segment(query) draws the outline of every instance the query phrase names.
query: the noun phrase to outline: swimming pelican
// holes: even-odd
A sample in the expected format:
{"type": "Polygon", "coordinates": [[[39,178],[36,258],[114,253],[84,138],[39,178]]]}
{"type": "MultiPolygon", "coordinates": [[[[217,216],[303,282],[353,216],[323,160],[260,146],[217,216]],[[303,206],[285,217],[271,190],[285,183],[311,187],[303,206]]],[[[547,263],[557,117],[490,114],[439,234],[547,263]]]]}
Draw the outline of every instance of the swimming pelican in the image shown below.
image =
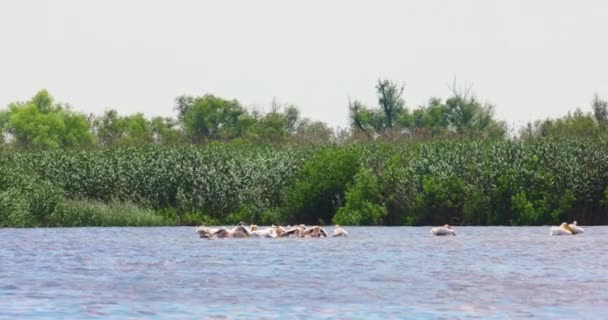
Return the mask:
{"type": "Polygon", "coordinates": [[[274,238],[277,237],[276,232],[274,226],[264,229],[258,229],[258,225],[251,225],[250,230],[250,234],[254,237],[274,238]]]}
{"type": "Polygon", "coordinates": [[[223,228],[217,229],[219,230],[212,234],[212,236],[216,236],[218,238],[241,238],[250,237],[251,235],[249,231],[244,226],[240,225],[237,226],[230,230],[223,228]]]}
{"type": "Polygon", "coordinates": [[[570,235],[574,234],[572,230],[569,225],[565,222],[564,222],[558,227],[556,227],[554,226],[550,228],[550,235],[570,235]]]}
{"type": "Polygon", "coordinates": [[[441,236],[450,235],[454,236],[456,235],[455,232],[449,224],[447,224],[442,227],[435,227],[430,230],[431,235],[436,236],[441,236]]]}
{"type": "Polygon", "coordinates": [[[316,238],[323,237],[327,237],[327,232],[319,226],[317,225],[306,229],[302,232],[302,236],[307,238],[310,237],[316,238]]]}
{"type": "Polygon", "coordinates": [[[571,224],[569,224],[570,229],[571,229],[573,234],[577,234],[584,233],[584,229],[583,228],[578,226],[577,221],[575,221],[571,224]]]}
{"type": "Polygon", "coordinates": [[[289,225],[285,232],[279,235],[279,237],[304,237],[304,233],[306,230],[305,225],[297,225],[299,226],[291,227],[289,225]]]}
{"type": "Polygon", "coordinates": [[[271,228],[274,229],[274,237],[282,237],[282,236],[287,230],[282,226],[278,226],[272,225],[271,228]]]}
{"type": "Polygon", "coordinates": [[[335,224],[333,232],[332,237],[348,237],[348,232],[340,226],[335,224]]]}
{"type": "Polygon", "coordinates": [[[212,228],[204,226],[203,226],[196,228],[196,233],[198,233],[200,238],[210,238],[220,229],[216,228],[212,228]]]}

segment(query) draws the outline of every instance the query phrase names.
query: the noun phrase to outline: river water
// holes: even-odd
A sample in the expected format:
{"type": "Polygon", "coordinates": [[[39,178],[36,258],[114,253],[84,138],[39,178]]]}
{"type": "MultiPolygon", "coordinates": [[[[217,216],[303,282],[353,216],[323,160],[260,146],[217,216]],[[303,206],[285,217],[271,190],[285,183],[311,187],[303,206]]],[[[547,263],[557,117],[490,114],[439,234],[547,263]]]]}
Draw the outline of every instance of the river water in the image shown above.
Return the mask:
{"type": "Polygon", "coordinates": [[[350,227],[350,238],[304,239],[199,239],[191,227],[169,227],[165,228],[100,228],[0,229],[0,319],[293,319],[304,318],[325,319],[391,319],[484,318],[508,319],[529,318],[569,318],[608,319],[608,227],[588,227],[584,234],[573,236],[548,236],[549,227],[456,227],[457,237],[430,237],[428,227],[350,227]]]}

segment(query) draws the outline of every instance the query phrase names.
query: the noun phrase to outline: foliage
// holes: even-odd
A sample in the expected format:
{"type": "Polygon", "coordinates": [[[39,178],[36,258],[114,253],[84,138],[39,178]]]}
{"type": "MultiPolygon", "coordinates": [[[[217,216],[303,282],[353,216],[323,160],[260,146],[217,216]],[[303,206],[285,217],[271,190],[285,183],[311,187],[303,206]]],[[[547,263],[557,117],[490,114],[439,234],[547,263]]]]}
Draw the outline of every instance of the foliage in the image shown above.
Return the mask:
{"type": "Polygon", "coordinates": [[[540,138],[533,140],[493,141],[438,141],[419,143],[360,143],[336,145],[253,145],[237,141],[230,143],[213,143],[202,147],[184,146],[167,147],[159,146],[115,148],[100,150],[52,150],[23,153],[12,151],[0,153],[0,225],[7,226],[102,225],[108,221],[132,225],[148,219],[123,220],[99,213],[124,205],[128,209],[120,210],[126,215],[148,216],[152,224],[247,223],[317,223],[415,225],[438,224],[515,225],[546,224],[575,219],[584,224],[608,223],[606,192],[608,184],[608,138],[597,139],[575,138],[540,138]],[[84,202],[91,206],[80,215],[75,208],[82,208],[84,202]]]}
{"type": "Polygon", "coordinates": [[[122,116],[110,109],[100,116],[85,116],[57,102],[44,89],[26,102],[15,102],[0,114],[0,226],[163,225],[184,225],[232,223],[318,223],[408,225],[442,224],[507,225],[534,225],[576,220],[584,224],[608,223],[608,104],[597,95],[593,99],[591,112],[576,111],[558,119],[549,119],[530,124],[516,137],[506,138],[506,124],[495,119],[493,106],[479,101],[466,90],[454,90],[448,99],[431,98],[426,105],[410,110],[403,99],[404,86],[388,80],[377,82],[378,108],[368,108],[358,101],[350,102],[351,130],[335,131],[324,123],[303,118],[295,106],[273,102],[270,112],[249,111],[236,100],[229,100],[207,94],[201,97],[183,96],[176,100],[177,118],[147,118],[142,114],[122,116]]]}
{"type": "Polygon", "coordinates": [[[246,113],[244,109],[237,100],[226,100],[209,94],[202,97],[181,97],[177,99],[178,103],[176,108],[179,113],[178,117],[179,118],[187,136],[194,142],[198,143],[211,140],[236,138],[244,134],[243,128],[239,125],[241,117],[246,113]]]}
{"type": "Polygon", "coordinates": [[[54,185],[48,180],[42,179],[34,174],[29,174],[21,170],[23,168],[11,168],[3,165],[0,169],[0,226],[27,227],[38,227],[51,226],[53,216],[56,212],[57,208],[64,200],[64,195],[61,189],[54,185]]]}
{"type": "Polygon", "coordinates": [[[174,224],[175,222],[160,215],[149,209],[143,208],[131,203],[122,203],[114,201],[107,203],[95,201],[72,200],[61,204],[53,216],[52,223],[53,226],[73,227],[90,226],[100,226],[104,227],[111,226],[161,226],[174,224]]]}
{"type": "Polygon", "coordinates": [[[345,206],[338,209],[336,214],[333,219],[334,223],[344,225],[372,225],[381,224],[387,213],[386,208],[381,204],[379,184],[376,177],[372,171],[368,169],[361,169],[354,178],[354,184],[345,192],[345,206]]]}
{"type": "Polygon", "coordinates": [[[316,152],[312,159],[304,163],[295,176],[293,182],[287,191],[287,208],[291,222],[301,221],[305,223],[318,223],[320,219],[324,222],[330,222],[337,209],[343,205],[346,186],[353,181],[355,175],[359,169],[359,162],[362,149],[356,145],[342,147],[323,147],[316,152]]]}
{"type": "Polygon", "coordinates": [[[33,97],[29,102],[23,103],[14,103],[9,106],[8,117],[8,122],[5,124],[7,131],[13,135],[15,139],[15,145],[20,148],[29,149],[59,148],[62,147],[85,147],[91,145],[93,140],[93,136],[89,131],[89,123],[84,115],[72,111],[68,108],[54,103],[52,98],[44,89],[33,97]]]}
{"type": "Polygon", "coordinates": [[[351,125],[354,130],[364,132],[368,137],[381,136],[389,133],[396,134],[401,138],[416,138],[420,136],[443,137],[453,136],[471,138],[482,138],[503,139],[506,133],[506,123],[494,120],[494,106],[481,104],[474,96],[469,95],[468,89],[463,92],[453,89],[453,95],[444,102],[437,98],[430,99],[428,105],[410,111],[405,105],[402,95],[404,91],[404,86],[388,80],[379,80],[376,87],[378,98],[379,109],[370,109],[358,101],[351,102],[349,106],[351,125]]]}

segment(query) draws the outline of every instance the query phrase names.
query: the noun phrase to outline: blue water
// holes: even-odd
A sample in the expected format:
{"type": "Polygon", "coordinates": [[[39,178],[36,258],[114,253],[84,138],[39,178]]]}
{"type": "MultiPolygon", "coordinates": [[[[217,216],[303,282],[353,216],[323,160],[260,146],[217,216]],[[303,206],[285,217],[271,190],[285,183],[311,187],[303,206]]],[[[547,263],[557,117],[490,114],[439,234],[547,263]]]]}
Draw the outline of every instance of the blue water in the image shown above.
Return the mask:
{"type": "Polygon", "coordinates": [[[316,319],[461,318],[506,319],[529,318],[571,318],[606,319],[608,315],[608,227],[588,227],[585,234],[573,236],[548,236],[548,227],[456,227],[457,237],[430,237],[426,227],[382,227],[348,228],[352,237],[320,239],[199,239],[191,227],[170,228],[118,228],[0,229],[0,319],[267,319],[312,317],[316,319]]]}

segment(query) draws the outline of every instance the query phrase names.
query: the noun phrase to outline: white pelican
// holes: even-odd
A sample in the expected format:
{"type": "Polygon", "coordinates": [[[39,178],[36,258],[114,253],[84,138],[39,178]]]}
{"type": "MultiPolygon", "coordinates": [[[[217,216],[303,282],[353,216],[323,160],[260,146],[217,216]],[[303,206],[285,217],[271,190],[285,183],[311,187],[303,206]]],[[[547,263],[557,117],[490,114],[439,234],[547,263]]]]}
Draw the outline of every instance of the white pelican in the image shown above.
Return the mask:
{"type": "Polygon", "coordinates": [[[286,230],[286,231],[279,235],[279,237],[304,237],[304,233],[306,229],[305,225],[297,225],[299,226],[292,227],[288,226],[286,230]]]}
{"type": "Polygon", "coordinates": [[[558,227],[556,227],[554,226],[550,228],[550,235],[571,235],[574,233],[573,232],[569,225],[565,222],[564,222],[558,227]]]}
{"type": "Polygon", "coordinates": [[[196,233],[198,233],[200,238],[210,238],[220,229],[216,228],[212,228],[204,226],[203,226],[196,228],[196,233]]]}
{"type": "Polygon", "coordinates": [[[282,237],[285,232],[286,234],[287,230],[282,226],[278,226],[272,225],[271,228],[274,229],[274,233],[275,237],[282,237]]]}
{"type": "Polygon", "coordinates": [[[258,225],[251,225],[250,230],[250,234],[254,237],[274,238],[278,237],[274,226],[264,229],[258,229],[258,225]]]}
{"type": "Polygon", "coordinates": [[[577,221],[575,221],[571,224],[569,224],[570,229],[571,229],[573,234],[577,234],[584,233],[584,229],[583,228],[578,226],[577,221]]]}
{"type": "Polygon", "coordinates": [[[303,231],[302,234],[303,237],[311,237],[316,238],[323,237],[323,238],[327,237],[327,232],[319,226],[315,226],[308,228],[303,231]]]}
{"type": "Polygon", "coordinates": [[[456,235],[455,232],[449,224],[447,224],[442,227],[433,227],[430,231],[431,235],[436,236],[441,236],[450,235],[454,236],[456,235]]]}
{"type": "Polygon", "coordinates": [[[348,237],[348,232],[340,226],[335,224],[333,232],[332,237],[348,237]]]}
{"type": "Polygon", "coordinates": [[[218,238],[242,238],[249,237],[251,236],[250,232],[246,228],[241,225],[239,225],[230,230],[223,228],[217,229],[219,230],[212,234],[212,236],[216,236],[218,238]]]}

